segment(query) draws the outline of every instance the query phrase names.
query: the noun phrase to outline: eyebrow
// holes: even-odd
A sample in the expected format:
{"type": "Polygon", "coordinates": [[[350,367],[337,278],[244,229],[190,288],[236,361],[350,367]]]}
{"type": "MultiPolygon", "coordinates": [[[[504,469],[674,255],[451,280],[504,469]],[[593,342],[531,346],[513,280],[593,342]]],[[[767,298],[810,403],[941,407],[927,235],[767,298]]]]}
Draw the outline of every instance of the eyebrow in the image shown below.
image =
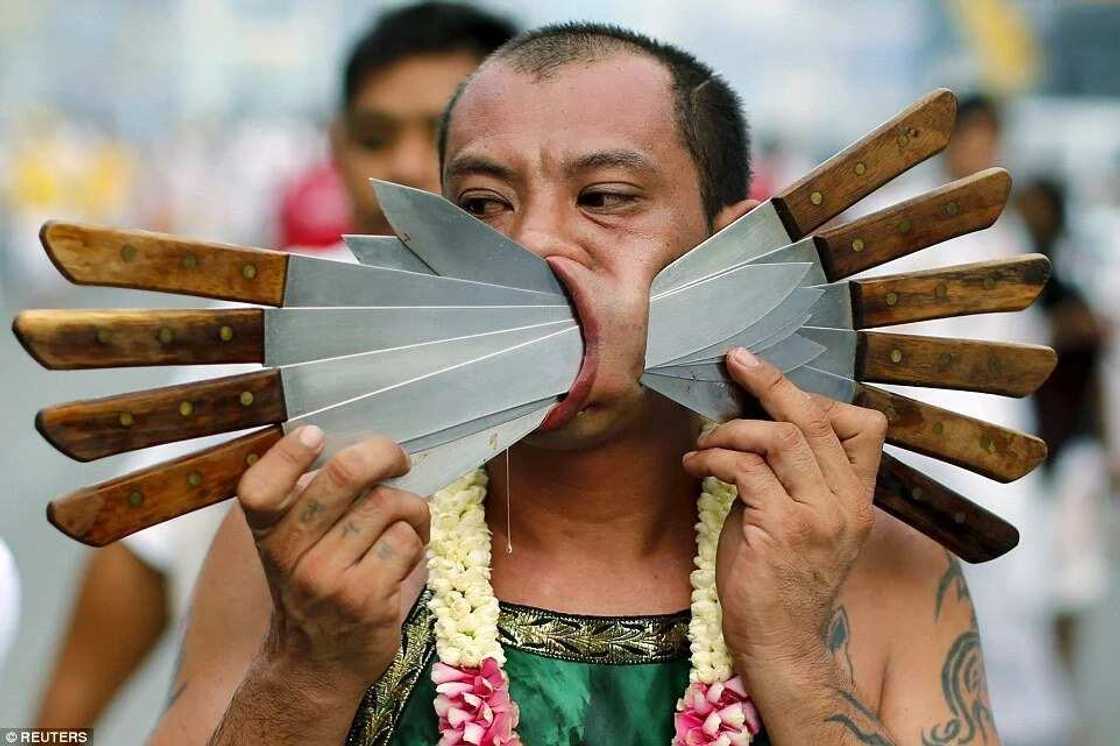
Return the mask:
{"type": "Polygon", "coordinates": [[[486,175],[508,181],[512,179],[514,173],[512,169],[486,157],[474,155],[465,155],[454,158],[446,167],[445,178],[456,178],[468,175],[486,175]]]}
{"type": "Polygon", "coordinates": [[[569,175],[573,175],[583,171],[599,168],[608,168],[615,167],[643,171],[650,171],[655,170],[653,162],[641,153],[633,150],[619,149],[598,151],[584,155],[567,164],[564,170],[569,175]]]}

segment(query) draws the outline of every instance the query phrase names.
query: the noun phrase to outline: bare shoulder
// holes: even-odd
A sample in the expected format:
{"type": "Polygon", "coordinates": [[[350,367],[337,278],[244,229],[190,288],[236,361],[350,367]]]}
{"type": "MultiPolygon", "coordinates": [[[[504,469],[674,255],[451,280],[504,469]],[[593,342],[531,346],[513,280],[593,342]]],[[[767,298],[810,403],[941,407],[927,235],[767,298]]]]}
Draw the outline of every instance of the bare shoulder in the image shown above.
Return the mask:
{"type": "Polygon", "coordinates": [[[829,638],[830,647],[853,672],[853,681],[902,743],[944,744],[973,743],[995,746],[999,743],[988,695],[979,630],[967,582],[959,560],[933,541],[885,513],[876,510],[875,526],[837,602],[829,638]]]}
{"type": "Polygon", "coordinates": [[[266,633],[271,606],[267,583],[250,533],[239,505],[234,502],[215,536],[196,583],[167,707],[149,743],[205,744],[219,721],[266,633]]]}

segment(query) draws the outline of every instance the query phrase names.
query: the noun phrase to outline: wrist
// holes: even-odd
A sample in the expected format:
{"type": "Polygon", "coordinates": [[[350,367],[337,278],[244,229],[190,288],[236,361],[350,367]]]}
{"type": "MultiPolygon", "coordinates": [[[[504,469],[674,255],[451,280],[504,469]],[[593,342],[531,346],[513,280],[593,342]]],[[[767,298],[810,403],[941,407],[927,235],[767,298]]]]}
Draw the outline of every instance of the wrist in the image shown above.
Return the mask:
{"type": "Polygon", "coordinates": [[[272,685],[282,689],[290,696],[295,695],[314,711],[320,711],[324,707],[357,705],[370,683],[346,668],[337,666],[331,667],[321,665],[302,657],[279,651],[262,650],[251,665],[250,673],[265,686],[272,685]]]}

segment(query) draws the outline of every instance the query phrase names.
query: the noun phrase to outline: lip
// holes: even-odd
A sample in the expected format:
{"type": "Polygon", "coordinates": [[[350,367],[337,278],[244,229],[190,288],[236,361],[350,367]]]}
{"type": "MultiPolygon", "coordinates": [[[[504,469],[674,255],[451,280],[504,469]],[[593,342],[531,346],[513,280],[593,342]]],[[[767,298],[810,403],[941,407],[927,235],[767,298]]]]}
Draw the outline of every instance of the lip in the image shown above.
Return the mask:
{"type": "Polygon", "coordinates": [[[561,401],[549,411],[538,430],[545,432],[557,429],[567,424],[583,409],[589,397],[600,359],[600,325],[588,297],[588,291],[575,277],[572,260],[562,257],[545,257],[550,267],[564,286],[571,299],[583,339],[583,356],[579,371],[568,392],[561,401]]]}

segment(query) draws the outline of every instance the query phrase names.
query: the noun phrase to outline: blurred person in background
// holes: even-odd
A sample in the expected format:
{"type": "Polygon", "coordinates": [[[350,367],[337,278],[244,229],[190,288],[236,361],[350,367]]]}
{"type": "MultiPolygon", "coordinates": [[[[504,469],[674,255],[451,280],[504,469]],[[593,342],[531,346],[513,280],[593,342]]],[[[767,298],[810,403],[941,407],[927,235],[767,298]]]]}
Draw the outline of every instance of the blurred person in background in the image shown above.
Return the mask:
{"type": "MultiPolygon", "coordinates": [[[[333,160],[351,210],[350,223],[359,233],[391,233],[367,180],[377,178],[435,191],[439,189],[435,134],[444,106],[458,85],[492,51],[514,36],[515,28],[509,20],[463,5],[444,2],[424,2],[384,13],[353,47],[343,73],[341,106],[330,131],[333,160]]],[[[118,692],[173,623],[182,622],[196,574],[227,506],[218,504],[144,531],[89,555],[69,624],[36,716],[36,727],[92,727],[118,692]]],[[[323,246],[323,223],[343,224],[335,214],[328,220],[284,213],[294,199],[311,209],[330,203],[332,186],[317,169],[310,183],[292,185],[281,211],[288,241],[323,246]]],[[[229,434],[166,447],[133,459],[123,467],[127,472],[226,440],[229,434]]],[[[244,371],[243,367],[204,370],[204,378],[244,371]]],[[[332,253],[345,252],[340,244],[332,253]]]]}
{"type": "Polygon", "coordinates": [[[13,557],[4,540],[0,537],[0,671],[2,671],[7,654],[15,638],[20,619],[20,582],[18,572],[13,557]]]}
{"type": "MultiPolygon", "coordinates": [[[[985,630],[984,651],[993,709],[998,715],[997,724],[1005,746],[1058,746],[1071,743],[1074,718],[1071,685],[1060,662],[1051,630],[1056,607],[1056,570],[1047,483],[1039,471],[1005,485],[932,459],[900,452],[897,456],[1008,520],[1020,530],[1021,542],[1012,552],[992,562],[964,567],[981,629],[985,630]]],[[[940,161],[940,182],[955,180],[1002,163],[1003,112],[997,101],[985,95],[971,95],[960,98],[955,131],[940,161]]],[[[893,273],[932,269],[947,265],[1012,258],[1032,249],[1031,237],[1014,210],[1008,209],[990,229],[963,236],[891,263],[886,271],[893,273]]],[[[941,336],[1045,344],[1051,341],[1046,318],[1038,303],[1022,313],[957,317],[897,327],[899,331],[941,336]]],[[[1035,413],[1031,401],[969,392],[904,387],[900,392],[941,407],[1026,432],[1037,432],[1035,413]]],[[[940,183],[925,183],[918,188],[931,189],[940,183]]]]}
{"type": "Polygon", "coordinates": [[[1050,344],[1058,353],[1058,363],[1052,375],[1033,397],[1040,435],[1049,444],[1049,458],[1044,464],[1049,496],[1055,508],[1055,590],[1058,607],[1054,626],[1060,651],[1071,672],[1076,659],[1078,615],[1103,598],[1109,581],[1104,520],[1109,489],[1101,365],[1108,339],[1106,322],[1091,308],[1084,294],[1061,275],[1062,251],[1066,233],[1067,200],[1065,187],[1053,178],[1036,178],[1018,190],[1014,205],[1029,234],[1033,250],[1049,257],[1055,269],[1038,302],[1049,323],[1050,344]]]}

